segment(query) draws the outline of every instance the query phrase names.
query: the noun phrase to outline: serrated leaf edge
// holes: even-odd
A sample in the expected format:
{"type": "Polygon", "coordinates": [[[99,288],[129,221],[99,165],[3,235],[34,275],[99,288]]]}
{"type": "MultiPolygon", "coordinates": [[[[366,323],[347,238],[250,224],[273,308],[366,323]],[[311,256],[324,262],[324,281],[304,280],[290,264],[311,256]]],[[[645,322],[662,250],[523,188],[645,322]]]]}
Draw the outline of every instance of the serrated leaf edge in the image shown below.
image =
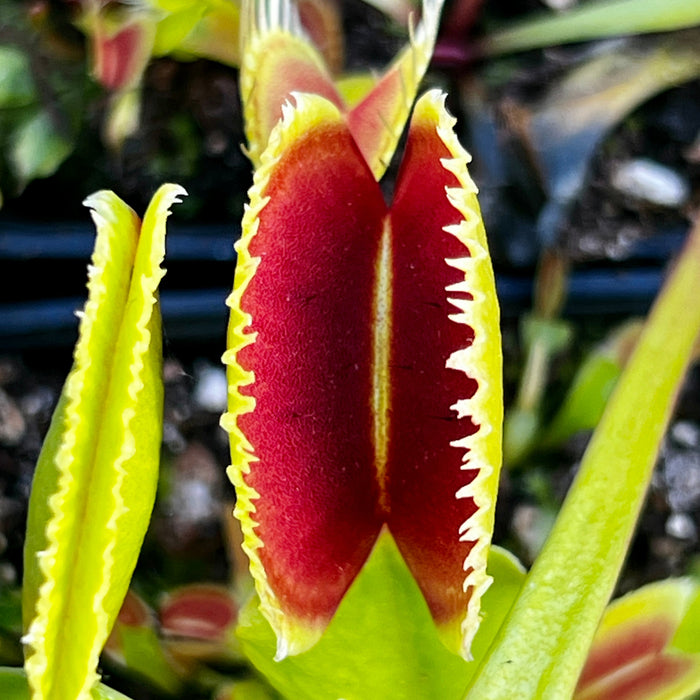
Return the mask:
{"type": "MultiPolygon", "coordinates": [[[[64,391],[67,399],[63,437],[54,461],[60,474],[56,492],[49,497],[49,505],[52,516],[46,527],[47,548],[36,555],[39,560],[39,568],[44,580],[39,588],[34,617],[21,641],[34,651],[27,654],[25,665],[33,697],[45,698],[42,684],[50,664],[44,643],[53,615],[52,592],[55,585],[54,571],[62,548],[60,538],[64,505],[68,495],[74,488],[70,467],[80,419],[85,375],[91,361],[89,351],[91,338],[99,326],[99,309],[109,291],[103,278],[110,258],[110,239],[125,232],[113,230],[120,220],[114,209],[118,208],[130,216],[135,229],[139,226],[138,216],[112,192],[100,191],[87,198],[84,203],[90,210],[98,231],[92,261],[88,268],[88,298],[83,311],[77,314],[81,318],[79,339],[75,349],[75,365],[66,382],[64,391]]],[[[170,207],[185,190],[175,185],[165,185],[156,193],[141,230],[155,217],[163,221],[159,246],[153,246],[148,266],[153,272],[141,279],[141,288],[145,300],[151,299],[151,303],[145,303],[137,324],[139,340],[132,350],[130,366],[131,379],[126,390],[134,401],[144,384],[139,374],[144,365],[142,359],[149,346],[150,332],[147,328],[156,299],[156,291],[164,272],[160,266],[165,254],[164,241],[164,221],[170,207]]],[[[78,700],[89,697],[90,690],[100,680],[96,670],[102,646],[109,632],[106,614],[100,605],[109,589],[109,572],[113,567],[113,545],[104,552],[102,584],[93,601],[92,612],[102,623],[97,626],[104,628],[104,639],[95,641],[85,665],[86,674],[78,695],[78,700]]],[[[133,407],[124,411],[123,420],[126,445],[113,469],[120,477],[112,490],[115,504],[106,527],[116,534],[119,515],[125,508],[120,492],[125,474],[122,466],[135,452],[134,439],[128,427],[135,415],[133,407]]],[[[135,265],[143,246],[138,243],[135,255],[135,265]]]]}

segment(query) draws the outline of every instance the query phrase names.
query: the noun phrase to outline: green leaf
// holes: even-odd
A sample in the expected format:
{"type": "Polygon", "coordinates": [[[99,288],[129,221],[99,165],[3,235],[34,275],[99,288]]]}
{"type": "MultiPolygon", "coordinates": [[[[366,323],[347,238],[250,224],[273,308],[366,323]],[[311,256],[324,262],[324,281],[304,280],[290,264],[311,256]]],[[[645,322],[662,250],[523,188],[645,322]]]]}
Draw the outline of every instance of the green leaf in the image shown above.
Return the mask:
{"type": "Polygon", "coordinates": [[[700,4],[684,0],[594,0],[569,11],[561,13],[544,13],[495,32],[485,40],[485,51],[490,54],[498,54],[607,37],[676,30],[700,24],[700,4]]]}
{"type": "Polygon", "coordinates": [[[683,619],[678,626],[674,635],[670,643],[670,648],[686,653],[700,655],[700,634],[697,633],[700,628],[700,584],[694,579],[695,587],[695,595],[687,606],[683,619]]]}
{"type": "MultiPolygon", "coordinates": [[[[159,21],[156,30],[155,41],[152,55],[159,56],[170,54],[178,48],[201,19],[207,9],[205,2],[193,2],[191,3],[184,3],[182,7],[167,9],[168,14],[159,21]]],[[[238,36],[232,36],[231,41],[238,41],[238,36]]]]}
{"type": "Polygon", "coordinates": [[[18,633],[21,629],[21,592],[19,588],[12,588],[4,585],[0,590],[0,631],[11,633],[18,633]]]}
{"type": "Polygon", "coordinates": [[[176,666],[163,649],[162,642],[155,629],[148,627],[131,627],[124,625],[119,631],[120,640],[124,659],[123,663],[130,673],[141,677],[157,688],[171,694],[176,694],[181,690],[182,682],[176,671],[176,666]]]}
{"type": "Polygon", "coordinates": [[[163,271],[165,224],[169,208],[184,191],[176,185],[164,185],[155,196],[141,225],[135,213],[111,192],[100,192],[88,198],[98,230],[88,283],[89,297],[81,316],[80,336],[74,354],[75,358],[38,461],[30,498],[24,562],[23,611],[26,651],[25,667],[35,698],[86,698],[98,678],[96,671],[99,654],[113,624],[127,589],[153,506],[157,482],[162,421],[161,334],[157,290],[163,271]]]}
{"type": "Polygon", "coordinates": [[[563,403],[549,424],[540,442],[540,447],[551,447],[562,443],[578,432],[593,429],[600,420],[606,404],[621,373],[628,355],[643,325],[638,321],[631,321],[618,328],[600,345],[594,348],[584,360],[579,368],[563,403]]]}
{"type": "Polygon", "coordinates": [[[540,412],[542,399],[548,383],[549,368],[554,356],[566,348],[571,341],[572,331],[569,323],[560,319],[530,314],[523,317],[521,325],[521,335],[526,348],[526,360],[516,401],[505,417],[503,444],[504,462],[509,469],[518,466],[528,455],[534,446],[540,426],[540,412]]]}
{"type": "Polygon", "coordinates": [[[525,698],[559,699],[571,697],[603,610],[611,594],[629,544],[644,499],[661,442],[700,327],[700,222],[696,223],[683,252],[649,316],[641,336],[585,454],[580,470],[552,531],[499,635],[466,696],[469,700],[525,698]]]}
{"type": "MultiPolygon", "coordinates": [[[[367,562],[346,595],[323,637],[310,651],[275,662],[276,639],[270,627],[257,608],[258,602],[256,597],[242,610],[239,620],[238,636],[249,659],[286,698],[312,700],[363,700],[388,696],[416,700],[450,700],[462,697],[469,676],[477,668],[477,661],[468,662],[447,650],[440,640],[424,600],[389,534],[383,532],[367,562]]],[[[494,547],[491,551],[488,569],[495,581],[482,600],[483,621],[471,647],[476,660],[486,651],[519,590],[524,576],[522,569],[510,554],[494,547]]]]}
{"type": "Polygon", "coordinates": [[[29,688],[27,683],[26,676],[23,669],[17,668],[0,667],[0,696],[6,700],[30,700],[29,688]]]}
{"type": "Polygon", "coordinates": [[[27,56],[17,48],[10,46],[0,46],[0,109],[10,108],[31,105],[36,99],[36,93],[27,56]]]}
{"type": "Polygon", "coordinates": [[[10,138],[9,160],[15,176],[22,185],[36,178],[49,176],[54,173],[60,165],[70,153],[73,147],[72,141],[57,131],[47,111],[39,111],[16,127],[10,138]]]}
{"type": "Polygon", "coordinates": [[[258,679],[246,679],[231,683],[217,690],[216,700],[278,700],[282,697],[268,686],[258,679]]]}
{"type": "Polygon", "coordinates": [[[22,629],[21,614],[21,589],[7,586],[0,586],[0,663],[12,666],[22,663],[22,649],[19,641],[22,629]]]}
{"type": "MultiPolygon", "coordinates": [[[[14,668],[0,667],[0,696],[5,700],[30,700],[30,692],[29,687],[24,669],[20,668],[14,668]]],[[[129,700],[128,697],[106,686],[101,684],[92,689],[90,696],[93,700],[129,700]]]]}

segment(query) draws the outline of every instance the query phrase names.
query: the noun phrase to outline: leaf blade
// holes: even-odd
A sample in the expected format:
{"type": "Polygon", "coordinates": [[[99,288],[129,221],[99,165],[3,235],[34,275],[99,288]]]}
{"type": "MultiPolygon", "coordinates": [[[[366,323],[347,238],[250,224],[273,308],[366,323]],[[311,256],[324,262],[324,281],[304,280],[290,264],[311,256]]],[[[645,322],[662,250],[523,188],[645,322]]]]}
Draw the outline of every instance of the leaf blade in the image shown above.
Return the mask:
{"type": "Polygon", "coordinates": [[[159,266],[164,256],[165,216],[183,190],[171,184],[158,191],[143,222],[112,193],[101,192],[87,199],[99,230],[88,283],[89,297],[84,310],[74,361],[37,466],[31,497],[25,553],[25,589],[23,596],[27,673],[34,697],[86,697],[98,679],[96,669],[99,655],[126,592],[154,500],[159,456],[162,399],[160,318],[155,291],[164,272],[159,266]]]}

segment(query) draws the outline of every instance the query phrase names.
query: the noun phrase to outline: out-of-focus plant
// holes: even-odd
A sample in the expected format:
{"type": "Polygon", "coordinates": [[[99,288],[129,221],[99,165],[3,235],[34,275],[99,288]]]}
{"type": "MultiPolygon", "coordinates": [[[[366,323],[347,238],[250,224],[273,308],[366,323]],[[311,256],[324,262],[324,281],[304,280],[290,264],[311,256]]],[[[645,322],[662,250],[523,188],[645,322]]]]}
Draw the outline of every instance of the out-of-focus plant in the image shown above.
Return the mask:
{"type": "Polygon", "coordinates": [[[671,34],[630,39],[618,45],[612,45],[575,66],[550,85],[539,99],[528,105],[510,102],[506,111],[510,125],[525,152],[531,155],[530,168],[546,193],[547,200],[538,217],[537,228],[538,237],[544,246],[552,246],[576,198],[580,194],[590,170],[591,159],[605,137],[622,119],[649,98],[668,88],[685,83],[700,75],[700,29],[695,28],[671,34]]]}
{"type": "Polygon", "coordinates": [[[571,338],[570,325],[560,317],[566,297],[568,280],[568,266],[565,259],[553,251],[544,251],[536,279],[533,312],[521,318],[521,333],[525,350],[525,361],[516,398],[505,418],[504,429],[504,458],[506,465],[512,468],[524,458],[532,447],[538,433],[542,401],[547,385],[551,360],[569,345],[571,338]]]}
{"type": "Polygon", "coordinates": [[[575,375],[561,404],[543,429],[537,440],[539,449],[549,449],[559,446],[578,433],[593,430],[600,421],[609,398],[637,342],[644,324],[640,319],[632,319],[616,327],[585,356],[575,375]]]}
{"type": "Polygon", "coordinates": [[[51,25],[46,13],[39,4],[32,12],[24,3],[10,3],[0,5],[0,208],[3,202],[3,190],[11,196],[21,193],[30,181],[52,175],[73,149],[78,135],[86,100],[87,78],[80,54],[51,25]]]}
{"type": "Polygon", "coordinates": [[[560,13],[552,12],[523,20],[512,26],[501,28],[493,32],[484,40],[480,50],[492,55],[600,38],[663,32],[687,28],[700,25],[700,10],[696,4],[678,0],[594,0],[560,13]]]}
{"type": "MultiPolygon", "coordinates": [[[[240,66],[240,45],[239,32],[241,7],[239,0],[144,0],[134,3],[97,0],[80,0],[75,23],[89,38],[90,71],[94,78],[111,93],[104,131],[107,143],[117,148],[139,127],[141,90],[144,73],[152,59],[167,56],[183,61],[205,58],[230,66],[240,66]]],[[[323,47],[325,56],[333,66],[338,64],[342,53],[342,35],[338,12],[334,3],[323,0],[303,0],[299,4],[301,19],[318,46],[323,47]]]]}
{"type": "Polygon", "coordinates": [[[140,116],[140,92],[144,72],[152,58],[171,54],[181,60],[208,58],[227,65],[237,65],[239,61],[238,41],[239,3],[235,0],[151,0],[135,3],[107,2],[100,0],[80,0],[75,22],[89,38],[90,71],[96,80],[111,93],[104,131],[107,143],[116,148],[138,127],[140,116]]]}

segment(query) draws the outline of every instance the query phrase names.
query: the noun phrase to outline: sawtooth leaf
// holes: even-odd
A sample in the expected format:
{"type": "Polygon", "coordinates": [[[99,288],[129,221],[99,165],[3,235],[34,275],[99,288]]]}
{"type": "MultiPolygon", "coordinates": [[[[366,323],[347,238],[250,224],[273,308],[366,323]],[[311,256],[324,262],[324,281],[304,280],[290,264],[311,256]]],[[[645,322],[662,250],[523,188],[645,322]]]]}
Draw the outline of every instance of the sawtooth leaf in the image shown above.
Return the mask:
{"type": "Polygon", "coordinates": [[[155,195],[142,224],[132,210],[113,193],[101,191],[86,199],[97,228],[95,248],[89,271],[88,300],[81,314],[80,336],[74,352],[74,365],[67,379],[37,465],[30,499],[24,560],[25,572],[23,603],[25,665],[33,698],[87,698],[98,680],[97,661],[127,590],[155,499],[162,425],[161,324],[156,290],[164,272],[160,265],[164,257],[165,223],[171,205],[185,192],[177,185],[164,185],[155,195]]]}

